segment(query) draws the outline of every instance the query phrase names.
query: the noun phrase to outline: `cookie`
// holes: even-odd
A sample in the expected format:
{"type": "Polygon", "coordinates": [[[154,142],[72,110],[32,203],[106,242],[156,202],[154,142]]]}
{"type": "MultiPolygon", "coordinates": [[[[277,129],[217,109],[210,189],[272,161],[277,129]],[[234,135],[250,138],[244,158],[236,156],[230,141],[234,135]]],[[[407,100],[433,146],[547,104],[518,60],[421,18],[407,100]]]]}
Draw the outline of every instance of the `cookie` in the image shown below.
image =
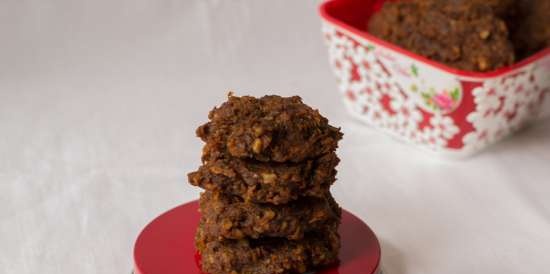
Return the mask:
{"type": "Polygon", "coordinates": [[[197,171],[190,173],[188,177],[190,184],[201,187],[206,190],[215,190],[238,196],[247,201],[261,203],[285,204],[304,196],[323,197],[335,181],[336,172],[335,168],[339,161],[335,153],[329,153],[318,158],[306,160],[299,163],[268,163],[256,161],[244,160],[237,158],[222,158],[206,161],[197,171]]]}
{"type": "Polygon", "coordinates": [[[304,239],[296,241],[274,238],[264,238],[256,240],[247,239],[237,240],[209,241],[203,236],[201,228],[198,229],[196,240],[197,248],[201,256],[201,267],[204,272],[212,274],[278,274],[305,273],[337,262],[340,245],[339,235],[336,230],[329,230],[307,235],[304,239]]]}
{"type": "Polygon", "coordinates": [[[240,198],[218,192],[207,191],[202,193],[200,198],[201,224],[203,233],[209,240],[234,239],[272,237],[286,238],[292,240],[302,239],[306,233],[322,230],[328,227],[335,227],[340,223],[341,209],[330,194],[326,193],[324,198],[304,198],[294,202],[279,206],[244,202],[240,198]]]}
{"type": "Polygon", "coordinates": [[[508,28],[504,20],[498,17],[492,7],[479,1],[436,1],[419,0],[413,1],[386,2],[382,9],[371,17],[367,28],[371,34],[425,57],[445,64],[451,67],[468,71],[487,72],[513,64],[515,60],[514,48],[510,40],[508,28]]]}
{"type": "Polygon", "coordinates": [[[228,100],[219,107],[214,108],[209,115],[210,121],[198,128],[196,133],[206,143],[205,150],[210,157],[220,158],[224,155],[240,158],[256,160],[266,162],[299,162],[335,151],[338,142],[342,137],[340,130],[328,124],[328,120],[317,111],[304,104],[299,96],[283,97],[273,95],[256,98],[248,96],[238,97],[230,94],[228,100]]]}

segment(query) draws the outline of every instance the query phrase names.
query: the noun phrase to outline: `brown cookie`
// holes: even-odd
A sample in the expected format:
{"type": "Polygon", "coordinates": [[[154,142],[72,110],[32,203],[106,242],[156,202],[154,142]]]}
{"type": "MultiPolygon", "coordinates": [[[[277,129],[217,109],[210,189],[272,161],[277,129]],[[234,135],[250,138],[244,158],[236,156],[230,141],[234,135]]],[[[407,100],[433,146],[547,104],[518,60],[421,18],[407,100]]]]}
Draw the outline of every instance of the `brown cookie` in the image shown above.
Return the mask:
{"type": "Polygon", "coordinates": [[[371,18],[368,27],[369,32],[378,37],[423,56],[461,70],[484,72],[493,70],[513,64],[515,60],[514,48],[509,38],[508,29],[505,22],[496,15],[493,7],[483,1],[462,1],[454,0],[446,1],[418,0],[410,1],[386,2],[382,9],[371,18]]]}
{"type": "Polygon", "coordinates": [[[336,230],[329,230],[307,235],[304,239],[296,241],[274,238],[265,238],[257,240],[250,240],[246,239],[238,240],[208,241],[203,234],[201,228],[198,229],[196,240],[197,247],[201,255],[201,267],[204,272],[212,274],[278,274],[305,273],[337,262],[340,245],[339,235],[336,230]]]}
{"type": "Polygon", "coordinates": [[[416,0],[418,3],[431,5],[435,4],[439,4],[443,3],[445,6],[450,7],[460,5],[463,7],[468,7],[472,5],[479,5],[481,4],[486,5],[494,11],[497,16],[502,17],[506,17],[515,12],[517,0],[416,0]]]}
{"type": "Polygon", "coordinates": [[[520,15],[516,20],[512,38],[518,52],[518,55],[522,58],[528,57],[533,54],[547,47],[550,47],[550,0],[524,0],[518,1],[519,5],[520,15]]]}
{"type": "Polygon", "coordinates": [[[210,121],[197,129],[197,134],[206,144],[204,151],[210,157],[221,158],[225,155],[233,157],[253,159],[266,162],[299,162],[335,151],[338,141],[343,137],[339,129],[329,125],[327,119],[320,115],[318,111],[302,103],[301,98],[297,96],[289,97],[282,97],[273,95],[256,98],[248,96],[238,97],[230,94],[228,100],[219,107],[214,108],[209,115],[210,121]]]}
{"type": "Polygon", "coordinates": [[[304,196],[323,197],[335,181],[336,169],[339,160],[335,153],[329,153],[318,158],[306,160],[300,163],[266,163],[257,161],[243,160],[236,158],[220,158],[207,161],[195,172],[190,173],[188,177],[191,184],[207,190],[215,190],[239,196],[247,201],[263,203],[284,204],[304,196]]]}
{"type": "Polygon", "coordinates": [[[326,193],[324,198],[304,198],[288,204],[278,206],[267,204],[260,204],[244,202],[238,197],[211,191],[207,191],[201,194],[200,203],[202,232],[210,240],[229,239],[239,239],[248,238],[257,239],[263,237],[277,237],[298,240],[303,238],[305,233],[326,229],[328,227],[337,227],[340,221],[341,209],[330,194],[326,193]]]}

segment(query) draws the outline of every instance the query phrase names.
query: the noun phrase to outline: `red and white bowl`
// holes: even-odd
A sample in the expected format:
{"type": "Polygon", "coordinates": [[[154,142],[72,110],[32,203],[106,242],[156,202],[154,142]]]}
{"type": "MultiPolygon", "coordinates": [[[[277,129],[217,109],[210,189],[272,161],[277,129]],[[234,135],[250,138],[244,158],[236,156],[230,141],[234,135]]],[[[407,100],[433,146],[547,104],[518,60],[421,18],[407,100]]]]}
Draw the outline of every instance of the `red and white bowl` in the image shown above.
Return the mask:
{"type": "Polygon", "coordinates": [[[538,116],[546,93],[550,92],[550,47],[512,66],[487,73],[470,72],[455,69],[405,50],[375,37],[365,31],[368,17],[379,10],[385,0],[330,0],[322,4],[320,11],[323,22],[323,33],[329,49],[330,62],[337,77],[339,88],[350,113],[366,124],[424,148],[450,155],[468,156],[520,129],[538,116]]]}

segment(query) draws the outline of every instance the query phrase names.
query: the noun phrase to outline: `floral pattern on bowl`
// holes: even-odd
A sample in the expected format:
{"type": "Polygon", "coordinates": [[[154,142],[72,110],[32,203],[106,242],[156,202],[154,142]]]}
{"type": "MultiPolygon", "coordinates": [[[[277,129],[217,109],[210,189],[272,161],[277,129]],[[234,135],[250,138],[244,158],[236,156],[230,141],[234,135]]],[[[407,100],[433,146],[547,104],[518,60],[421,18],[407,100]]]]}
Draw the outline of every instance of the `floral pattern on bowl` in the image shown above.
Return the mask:
{"type": "MultiPolygon", "coordinates": [[[[498,72],[484,74],[459,71],[439,65],[382,41],[350,26],[338,17],[338,12],[345,13],[344,7],[350,3],[357,5],[369,5],[369,1],[357,1],[333,0],[325,3],[320,10],[323,20],[323,32],[329,51],[330,61],[346,106],[352,115],[366,124],[404,140],[430,150],[458,156],[470,155],[522,128],[526,124],[534,120],[540,112],[544,97],[550,90],[550,49],[543,52],[521,64],[498,72]],[[331,4],[337,4],[333,12],[331,4]]],[[[355,12],[361,8],[351,7],[348,12],[355,12]]]]}

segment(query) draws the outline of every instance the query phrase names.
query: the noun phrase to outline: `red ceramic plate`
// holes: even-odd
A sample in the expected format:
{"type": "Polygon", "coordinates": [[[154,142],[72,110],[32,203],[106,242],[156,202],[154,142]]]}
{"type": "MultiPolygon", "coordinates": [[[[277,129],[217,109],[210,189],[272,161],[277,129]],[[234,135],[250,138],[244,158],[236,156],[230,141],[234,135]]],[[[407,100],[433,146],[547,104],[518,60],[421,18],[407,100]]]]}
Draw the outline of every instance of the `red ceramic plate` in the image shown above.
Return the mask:
{"type": "MultiPolygon", "coordinates": [[[[134,249],[135,274],[203,274],[198,265],[198,258],[194,244],[194,234],[199,221],[198,202],[194,201],[177,207],[161,215],[147,225],[137,238],[134,249]]],[[[331,268],[318,271],[319,274],[372,274],[379,273],[381,252],[379,243],[375,235],[369,227],[357,217],[344,210],[340,230],[342,241],[342,246],[339,265],[331,268]]]]}

